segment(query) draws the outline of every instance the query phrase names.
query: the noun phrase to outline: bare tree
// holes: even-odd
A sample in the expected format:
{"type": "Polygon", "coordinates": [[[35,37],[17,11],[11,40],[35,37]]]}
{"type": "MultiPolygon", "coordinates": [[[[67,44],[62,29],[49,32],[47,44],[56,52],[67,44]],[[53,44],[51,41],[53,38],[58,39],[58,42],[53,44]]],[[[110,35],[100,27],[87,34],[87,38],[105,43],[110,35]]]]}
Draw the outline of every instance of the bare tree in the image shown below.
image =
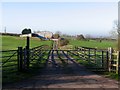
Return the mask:
{"type": "Polygon", "coordinates": [[[111,38],[117,39],[117,31],[112,29],[109,33],[111,38]]]}
{"type": "Polygon", "coordinates": [[[114,20],[113,23],[114,25],[112,29],[109,33],[111,38],[117,39],[118,37],[118,20],[114,20]]]}
{"type": "Polygon", "coordinates": [[[59,31],[56,31],[55,34],[57,34],[61,35],[63,33],[59,31]]]}
{"type": "Polygon", "coordinates": [[[92,35],[88,34],[87,35],[86,33],[85,38],[89,40],[93,38],[92,35]]]}
{"type": "Polygon", "coordinates": [[[58,34],[53,34],[52,38],[55,39],[61,38],[60,37],[60,35],[58,34]]]}
{"type": "Polygon", "coordinates": [[[115,21],[117,28],[116,27],[118,34],[119,36],[120,34],[120,22],[118,20],[116,23],[115,21]]]}
{"type": "Polygon", "coordinates": [[[120,52],[120,24],[118,20],[116,20],[114,21],[114,25],[113,30],[115,30],[111,32],[114,32],[111,34],[115,34],[118,42],[118,47],[117,47],[120,52]]]}
{"type": "Polygon", "coordinates": [[[120,24],[119,20],[116,22],[114,23],[117,23],[116,26],[117,31],[118,35],[118,49],[120,52],[120,24]]]}

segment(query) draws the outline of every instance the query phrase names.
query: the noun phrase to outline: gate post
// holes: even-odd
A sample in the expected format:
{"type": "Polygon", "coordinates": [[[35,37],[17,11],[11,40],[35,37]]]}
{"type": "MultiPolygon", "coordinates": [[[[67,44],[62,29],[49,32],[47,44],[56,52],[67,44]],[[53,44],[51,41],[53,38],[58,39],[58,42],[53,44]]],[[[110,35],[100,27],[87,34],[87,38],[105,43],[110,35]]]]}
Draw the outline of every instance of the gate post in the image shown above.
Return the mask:
{"type": "Polygon", "coordinates": [[[27,59],[26,57],[27,63],[26,62],[27,65],[27,70],[29,67],[29,49],[27,45],[26,48],[26,52],[27,56],[26,54],[27,59]]]}
{"type": "Polygon", "coordinates": [[[108,60],[109,64],[108,66],[110,67],[108,69],[110,73],[111,69],[112,61],[112,56],[113,50],[110,46],[110,48],[108,48],[108,52],[110,53],[108,53],[109,57],[109,62],[108,60]]]}
{"type": "Polygon", "coordinates": [[[107,50],[106,55],[106,70],[109,71],[109,55],[107,50]]]}
{"type": "Polygon", "coordinates": [[[90,51],[90,47],[88,50],[88,63],[91,64],[90,55],[91,54],[90,51]]]}
{"type": "Polygon", "coordinates": [[[17,56],[18,60],[18,71],[22,71],[23,67],[22,68],[23,62],[23,57],[22,53],[23,55],[22,47],[18,47],[18,56],[17,54],[18,58],[17,56]]]}
{"type": "Polygon", "coordinates": [[[23,56],[23,60],[24,64],[23,65],[24,70],[28,69],[27,68],[27,49],[26,48],[22,49],[24,50],[23,56]]]}
{"type": "Polygon", "coordinates": [[[102,51],[102,59],[101,64],[102,68],[104,68],[105,70],[104,63],[104,51],[102,51]]]}
{"type": "MultiPolygon", "coordinates": [[[[118,59],[117,57],[118,61],[118,75],[120,75],[120,51],[118,51],[118,59]]],[[[119,79],[120,81],[120,78],[119,79]]]]}
{"type": "Polygon", "coordinates": [[[26,48],[27,52],[27,68],[29,68],[29,49],[30,43],[30,39],[31,38],[27,37],[27,44],[26,48]]]}

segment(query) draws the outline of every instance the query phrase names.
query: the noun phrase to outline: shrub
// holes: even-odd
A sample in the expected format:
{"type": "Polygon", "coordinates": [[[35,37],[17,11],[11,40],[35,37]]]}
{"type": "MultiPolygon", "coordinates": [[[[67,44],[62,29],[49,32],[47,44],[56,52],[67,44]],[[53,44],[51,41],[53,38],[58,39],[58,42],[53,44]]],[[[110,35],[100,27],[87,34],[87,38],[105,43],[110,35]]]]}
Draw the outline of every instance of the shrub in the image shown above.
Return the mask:
{"type": "Polygon", "coordinates": [[[52,38],[55,39],[57,39],[61,36],[58,34],[53,34],[52,38]]]}
{"type": "Polygon", "coordinates": [[[69,40],[64,38],[60,38],[59,41],[59,46],[63,46],[68,44],[69,42],[69,40]]]}
{"type": "Polygon", "coordinates": [[[80,40],[85,40],[85,37],[81,34],[82,35],[77,35],[77,38],[75,39],[80,40]]]}

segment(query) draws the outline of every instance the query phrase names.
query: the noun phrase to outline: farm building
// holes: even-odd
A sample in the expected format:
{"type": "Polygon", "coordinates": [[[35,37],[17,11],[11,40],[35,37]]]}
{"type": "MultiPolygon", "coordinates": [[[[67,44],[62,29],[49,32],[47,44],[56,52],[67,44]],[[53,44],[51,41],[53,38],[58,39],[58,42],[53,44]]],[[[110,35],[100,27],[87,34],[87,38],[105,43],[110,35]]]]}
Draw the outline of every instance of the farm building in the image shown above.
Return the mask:
{"type": "Polygon", "coordinates": [[[41,31],[34,33],[37,34],[46,38],[50,38],[48,39],[52,38],[53,33],[49,31],[41,31]]]}

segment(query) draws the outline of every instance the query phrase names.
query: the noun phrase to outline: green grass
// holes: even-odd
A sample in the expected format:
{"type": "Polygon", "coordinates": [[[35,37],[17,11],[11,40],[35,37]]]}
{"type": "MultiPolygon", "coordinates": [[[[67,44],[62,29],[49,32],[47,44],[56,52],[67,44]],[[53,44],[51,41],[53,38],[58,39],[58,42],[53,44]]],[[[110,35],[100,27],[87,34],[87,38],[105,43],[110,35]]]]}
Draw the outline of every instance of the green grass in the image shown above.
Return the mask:
{"type": "MultiPolygon", "coordinates": [[[[93,48],[97,47],[99,49],[108,49],[106,48],[111,47],[115,48],[116,46],[116,42],[114,41],[105,41],[99,42],[94,40],[86,41],[72,40],[71,39],[69,44],[68,47],[72,47],[71,45],[73,45],[73,47],[77,46],[89,47],[93,47],[93,48]]],[[[24,47],[26,46],[26,38],[22,38],[13,36],[2,36],[1,38],[0,36],[0,40],[2,37],[2,50],[17,50],[17,48],[21,46],[24,47]]],[[[7,77],[5,76],[6,79],[2,80],[5,82],[10,81],[12,80],[13,81],[18,81],[24,78],[27,78],[32,76],[33,74],[34,73],[30,73],[34,71],[38,71],[37,70],[38,67],[34,69],[34,70],[28,73],[23,73],[17,72],[10,75],[8,76],[10,77],[7,77]]],[[[36,38],[30,38],[30,48],[36,47],[42,45],[47,45],[51,46],[52,45],[52,41],[41,41],[40,39],[36,38]]],[[[86,66],[88,66],[89,65],[87,61],[80,60],[76,60],[79,61],[77,62],[86,66]]],[[[108,77],[116,78],[116,79],[118,78],[116,74],[108,74],[107,73],[108,77]]],[[[40,65],[40,68],[44,66],[44,64],[46,61],[47,60],[42,60],[41,64],[37,64],[40,65]]],[[[79,57],[72,56],[77,59],[79,57]]],[[[47,55],[45,55],[44,58],[47,58],[47,55]]],[[[4,53],[3,54],[4,56],[4,53]]]]}
{"type": "Polygon", "coordinates": [[[109,47],[115,48],[117,43],[116,41],[105,41],[105,40],[101,42],[94,40],[87,41],[77,40],[70,40],[69,44],[75,46],[73,47],[78,46],[89,47],[94,48],[103,49],[107,49],[109,47]]]}
{"type": "Polygon", "coordinates": [[[90,66],[91,68],[95,66],[97,65],[95,63],[91,63],[89,64],[87,60],[81,60],[83,59],[78,56],[72,55],[74,54],[69,53],[69,54],[72,58],[76,59],[76,60],[79,64],[84,65],[84,66],[89,68],[90,66]]]}
{"type": "MultiPolygon", "coordinates": [[[[44,52],[40,58],[40,55],[35,54],[34,56],[37,57],[31,61],[29,66],[29,70],[20,72],[18,71],[17,62],[17,56],[12,57],[10,60],[5,63],[2,67],[3,72],[2,73],[2,81],[3,83],[7,83],[16,82],[22,80],[26,78],[29,78],[39,73],[39,72],[45,65],[47,58],[48,60],[49,51],[42,51],[44,52]]],[[[3,58],[2,61],[5,61],[9,58],[3,58]]],[[[48,48],[50,47],[45,47],[46,50],[50,49],[48,48]]],[[[39,53],[42,53],[40,50],[39,49],[39,53]]],[[[4,55],[6,55],[5,52],[4,55]]],[[[31,57],[35,58],[33,56],[31,57]]]]}
{"type": "MultiPolygon", "coordinates": [[[[76,61],[80,64],[84,66],[90,70],[89,68],[92,68],[96,67],[96,64],[94,63],[89,64],[88,61],[80,59],[79,56],[75,56],[75,55],[69,53],[69,55],[71,55],[75,60],[76,58],[76,61]]],[[[107,78],[116,79],[114,80],[119,80],[119,75],[114,72],[115,73],[111,72],[109,72],[105,71],[107,72],[103,71],[94,71],[96,74],[101,75],[107,78]]],[[[91,69],[91,70],[92,70],[93,69],[91,69]]]]}
{"type": "MultiPolygon", "coordinates": [[[[3,83],[6,83],[18,81],[22,79],[31,77],[32,76],[36,74],[34,73],[38,73],[34,71],[37,71],[43,67],[45,62],[47,61],[45,60],[41,60],[42,62],[38,64],[39,66],[39,67],[35,65],[33,65],[37,67],[36,69],[35,67],[29,72],[18,72],[17,67],[17,56],[15,56],[13,57],[6,63],[5,64],[2,69],[5,72],[1,73],[3,74],[2,80],[3,78],[3,83]]],[[[2,35],[4,36],[0,36],[0,39],[2,39],[2,46],[0,48],[2,47],[2,50],[17,50],[18,47],[25,47],[26,45],[26,38],[23,38],[15,36],[8,36],[2,35]]],[[[42,41],[38,38],[30,38],[30,48],[31,48],[43,45],[47,45],[51,46],[52,45],[52,41],[42,41]]],[[[15,51],[10,51],[12,52],[4,52],[3,51],[2,56],[8,56],[12,55],[15,51]]],[[[8,60],[9,57],[5,57],[7,58],[2,58],[2,62],[6,62],[4,61],[8,60]]],[[[49,55],[47,54],[42,55],[46,58],[49,55]]],[[[36,64],[37,61],[38,60],[34,60],[36,64]]],[[[46,47],[45,49],[47,49],[46,47]]]]}
{"type": "MultiPolygon", "coordinates": [[[[17,48],[22,46],[23,47],[27,46],[26,45],[26,38],[24,38],[13,36],[4,36],[0,37],[1,39],[2,37],[2,50],[17,50],[17,48]]],[[[30,38],[30,48],[36,47],[42,45],[51,45],[52,43],[52,41],[42,41],[38,38],[30,38]]]]}
{"type": "Polygon", "coordinates": [[[119,75],[115,73],[111,72],[94,72],[99,75],[103,75],[104,77],[113,79],[118,80],[119,80],[119,75]]]}

